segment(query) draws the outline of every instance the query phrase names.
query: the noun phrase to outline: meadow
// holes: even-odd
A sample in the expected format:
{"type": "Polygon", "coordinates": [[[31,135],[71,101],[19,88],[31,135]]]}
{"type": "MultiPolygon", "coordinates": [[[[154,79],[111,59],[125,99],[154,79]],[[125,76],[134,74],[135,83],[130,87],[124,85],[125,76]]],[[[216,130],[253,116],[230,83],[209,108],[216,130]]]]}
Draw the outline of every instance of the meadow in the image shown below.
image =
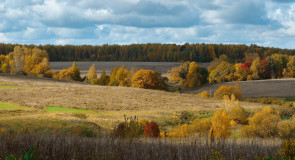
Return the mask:
{"type": "MultiPolygon", "coordinates": [[[[168,157],[172,159],[262,159],[269,158],[278,159],[288,154],[282,145],[283,140],[276,138],[243,138],[240,133],[242,125],[231,126],[232,134],[228,139],[217,139],[213,141],[207,137],[187,136],[183,138],[170,137],[153,139],[147,138],[132,138],[122,139],[113,135],[113,130],[119,123],[124,121],[124,117],[133,117],[144,118],[155,122],[159,125],[161,133],[171,132],[181,124],[191,123],[195,118],[211,118],[216,110],[223,108],[223,100],[219,99],[197,97],[196,92],[189,89],[178,92],[172,92],[126,87],[91,85],[86,83],[28,76],[0,74],[0,159],[17,159],[27,157],[34,159],[93,159],[101,157],[97,159],[164,159],[168,157]]],[[[238,103],[251,115],[269,105],[279,111],[290,111],[292,107],[273,104],[258,103],[249,100],[238,103]]],[[[293,79],[277,80],[271,82],[271,87],[275,88],[277,83],[279,87],[295,83],[293,79]]],[[[254,97],[266,97],[268,92],[261,91],[248,88],[252,95],[258,94],[254,97]]],[[[292,95],[294,90],[285,87],[284,91],[292,95]]],[[[242,91],[249,86],[241,84],[242,91]]],[[[253,85],[257,81],[248,81],[253,85]]],[[[291,121],[288,114],[287,121],[291,121]]]]}

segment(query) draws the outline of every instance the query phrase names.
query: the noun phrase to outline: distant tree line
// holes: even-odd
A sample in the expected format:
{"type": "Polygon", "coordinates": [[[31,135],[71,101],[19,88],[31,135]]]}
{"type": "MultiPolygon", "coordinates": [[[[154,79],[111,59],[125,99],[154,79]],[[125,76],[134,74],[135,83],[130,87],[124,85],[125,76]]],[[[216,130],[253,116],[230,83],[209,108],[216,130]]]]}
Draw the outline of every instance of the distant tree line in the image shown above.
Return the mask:
{"type": "MultiPolygon", "coordinates": [[[[269,56],[276,53],[287,55],[295,55],[295,50],[265,47],[263,47],[253,44],[249,46],[245,45],[223,44],[192,44],[186,43],[182,45],[170,44],[149,43],[147,44],[114,45],[109,45],[107,44],[99,46],[83,45],[37,45],[24,45],[28,48],[32,49],[36,47],[47,52],[50,61],[150,61],[173,62],[183,62],[187,61],[206,62],[210,62],[222,55],[226,55],[230,62],[244,62],[247,54],[258,54],[260,58],[269,56]]],[[[0,43],[0,54],[7,55],[11,52],[13,52],[15,46],[19,44],[8,44],[0,43]]]]}

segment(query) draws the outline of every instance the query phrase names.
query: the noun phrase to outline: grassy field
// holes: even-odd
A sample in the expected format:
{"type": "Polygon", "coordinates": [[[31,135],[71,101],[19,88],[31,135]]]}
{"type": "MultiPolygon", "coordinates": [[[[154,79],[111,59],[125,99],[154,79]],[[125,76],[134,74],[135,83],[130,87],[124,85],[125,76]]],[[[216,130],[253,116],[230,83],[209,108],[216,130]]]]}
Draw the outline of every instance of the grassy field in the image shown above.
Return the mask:
{"type": "MultiPolygon", "coordinates": [[[[0,127],[8,124],[18,126],[17,124],[26,121],[28,126],[32,127],[35,130],[42,129],[42,125],[33,125],[41,119],[42,123],[47,120],[51,123],[55,124],[55,121],[75,122],[92,123],[107,129],[111,129],[124,119],[124,115],[128,117],[137,115],[140,118],[146,118],[158,122],[162,130],[167,131],[179,121],[179,118],[183,112],[188,112],[192,115],[191,118],[202,117],[210,117],[215,110],[222,107],[221,100],[204,98],[200,98],[192,94],[183,94],[154,90],[150,90],[127,87],[95,86],[83,83],[75,82],[71,82],[33,77],[4,75],[0,75],[0,79],[1,85],[15,86],[17,88],[0,88],[0,112],[6,113],[0,115],[0,127]]],[[[241,102],[240,105],[250,112],[254,110],[260,109],[266,106],[265,104],[254,103],[250,102],[241,102]]],[[[56,129],[61,131],[63,126],[57,125],[56,129]]],[[[282,108],[282,106],[272,106],[282,108]]],[[[50,125],[54,128],[56,126],[50,125]]]]}
{"type": "MultiPolygon", "coordinates": [[[[218,108],[223,107],[222,100],[198,97],[194,94],[182,93],[175,93],[156,90],[150,90],[127,87],[116,87],[91,85],[84,83],[25,76],[17,76],[0,74],[0,86],[12,86],[10,87],[0,87],[0,159],[4,157],[18,156],[26,154],[33,155],[29,152],[34,148],[34,154],[43,159],[83,159],[90,159],[94,157],[100,157],[104,159],[162,159],[168,156],[172,159],[214,159],[218,158],[233,159],[256,159],[274,156],[281,150],[281,141],[277,139],[242,139],[240,133],[241,126],[232,127],[233,133],[229,139],[211,144],[208,138],[192,139],[182,139],[172,138],[153,140],[139,139],[121,140],[104,135],[112,135],[112,129],[127,117],[135,116],[157,122],[162,132],[171,132],[177,125],[189,122],[196,118],[210,118],[218,108]],[[10,136],[1,135],[4,132],[10,136]]],[[[256,111],[268,105],[280,110],[290,109],[290,106],[245,102],[239,102],[251,116],[256,111]]]]}

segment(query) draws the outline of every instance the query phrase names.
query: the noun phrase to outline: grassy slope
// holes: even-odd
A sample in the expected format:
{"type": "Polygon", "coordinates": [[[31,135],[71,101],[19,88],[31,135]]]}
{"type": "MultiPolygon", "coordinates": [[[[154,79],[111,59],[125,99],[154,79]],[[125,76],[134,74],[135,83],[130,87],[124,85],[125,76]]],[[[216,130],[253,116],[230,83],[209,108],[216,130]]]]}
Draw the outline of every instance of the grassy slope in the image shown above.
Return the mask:
{"type": "MultiPolygon", "coordinates": [[[[65,130],[81,126],[91,128],[99,128],[98,126],[110,129],[114,127],[118,122],[123,120],[124,115],[128,116],[132,116],[136,115],[141,118],[147,118],[151,120],[157,121],[164,130],[169,129],[179,117],[182,111],[189,111],[195,117],[208,117],[218,108],[222,107],[220,100],[203,98],[197,97],[191,94],[180,94],[154,90],[148,90],[135,88],[100,86],[96,86],[73,82],[66,82],[47,79],[42,79],[34,77],[0,75],[0,81],[2,85],[7,85],[21,87],[16,89],[0,88],[0,106],[6,106],[4,108],[13,108],[9,111],[2,109],[0,117],[0,126],[7,126],[13,129],[22,129],[26,126],[34,130],[54,130],[58,131],[65,130]],[[29,106],[24,108],[20,106],[29,106]]],[[[265,106],[257,103],[241,102],[241,105],[248,110],[252,110],[259,109],[265,106]]]]}

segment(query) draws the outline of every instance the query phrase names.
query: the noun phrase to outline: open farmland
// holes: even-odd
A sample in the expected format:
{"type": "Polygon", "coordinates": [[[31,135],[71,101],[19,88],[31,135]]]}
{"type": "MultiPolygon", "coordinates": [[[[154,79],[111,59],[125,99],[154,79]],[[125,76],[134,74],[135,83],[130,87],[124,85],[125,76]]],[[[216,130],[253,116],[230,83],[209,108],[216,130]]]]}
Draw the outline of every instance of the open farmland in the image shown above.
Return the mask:
{"type": "MultiPolygon", "coordinates": [[[[119,67],[124,65],[126,68],[130,70],[131,68],[142,69],[147,69],[156,71],[161,73],[166,76],[167,71],[173,69],[171,68],[176,67],[183,64],[184,63],[178,62],[126,62],[122,61],[116,62],[100,62],[94,61],[96,62],[77,62],[77,65],[80,70],[81,74],[81,75],[85,75],[88,73],[89,67],[93,64],[95,64],[96,70],[99,75],[105,69],[106,73],[110,73],[112,69],[116,67],[117,66],[119,67]]],[[[51,69],[54,70],[58,71],[71,67],[73,62],[50,62],[51,69]]],[[[198,63],[200,66],[208,68],[209,64],[209,63],[198,63]]]]}
{"type": "Polygon", "coordinates": [[[188,89],[183,92],[194,94],[200,93],[205,90],[209,92],[211,91],[212,96],[214,93],[220,86],[225,85],[230,85],[232,86],[237,84],[238,83],[240,84],[242,92],[242,96],[245,98],[268,97],[283,97],[294,98],[295,96],[295,78],[291,78],[287,79],[278,79],[262,80],[246,81],[234,82],[230,82],[215,84],[208,85],[201,87],[197,89],[188,89]]]}

